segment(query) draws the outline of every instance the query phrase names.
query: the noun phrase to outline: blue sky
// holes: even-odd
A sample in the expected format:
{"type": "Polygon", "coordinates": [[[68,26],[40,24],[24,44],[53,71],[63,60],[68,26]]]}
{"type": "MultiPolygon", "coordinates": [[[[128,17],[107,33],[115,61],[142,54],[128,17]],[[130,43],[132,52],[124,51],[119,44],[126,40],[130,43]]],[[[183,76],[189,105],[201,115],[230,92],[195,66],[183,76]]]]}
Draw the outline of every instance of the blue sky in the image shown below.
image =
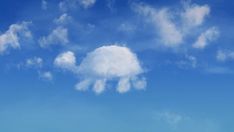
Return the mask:
{"type": "Polygon", "coordinates": [[[233,97],[234,91],[234,51],[233,40],[234,26],[232,13],[234,2],[226,0],[193,0],[189,1],[159,0],[39,0],[25,0],[21,1],[13,0],[2,0],[0,6],[0,127],[0,131],[7,132],[75,132],[79,131],[92,132],[157,132],[229,132],[234,131],[233,123],[234,111],[233,97]]]}

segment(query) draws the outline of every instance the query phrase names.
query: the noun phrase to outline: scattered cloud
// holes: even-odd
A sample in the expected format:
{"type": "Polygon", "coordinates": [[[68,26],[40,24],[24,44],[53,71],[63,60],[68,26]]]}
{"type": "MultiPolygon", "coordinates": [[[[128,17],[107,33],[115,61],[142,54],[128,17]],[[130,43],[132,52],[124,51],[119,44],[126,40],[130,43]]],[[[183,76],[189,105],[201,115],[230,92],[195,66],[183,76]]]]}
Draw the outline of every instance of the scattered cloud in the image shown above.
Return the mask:
{"type": "Polygon", "coordinates": [[[231,60],[234,60],[234,51],[226,50],[218,50],[217,52],[216,59],[219,61],[223,62],[231,60]]]}
{"type": "Polygon", "coordinates": [[[202,117],[204,118],[202,118],[193,116],[187,116],[189,115],[174,112],[166,111],[163,111],[159,112],[155,112],[153,118],[154,116],[154,120],[157,124],[157,128],[158,127],[162,128],[158,130],[165,131],[169,131],[180,132],[184,131],[188,132],[215,132],[220,131],[220,125],[216,120],[202,117]]]}
{"type": "Polygon", "coordinates": [[[161,9],[159,10],[155,9],[148,5],[144,4],[135,4],[134,8],[138,13],[143,15],[147,17],[159,31],[159,33],[162,43],[166,46],[172,47],[177,46],[181,44],[183,40],[183,34],[177,29],[177,25],[172,21],[172,16],[168,9],[166,8],[161,9]]]}
{"type": "Polygon", "coordinates": [[[50,71],[47,71],[43,72],[39,72],[39,77],[42,79],[50,81],[53,80],[53,75],[50,71]]]}
{"type": "Polygon", "coordinates": [[[164,122],[168,124],[169,126],[170,124],[170,127],[176,128],[178,125],[188,119],[188,117],[183,116],[177,113],[170,112],[166,111],[162,112],[157,112],[155,118],[156,116],[156,119],[164,122]]]}
{"type": "Polygon", "coordinates": [[[204,32],[202,33],[201,34],[197,39],[195,43],[193,45],[194,48],[200,49],[204,49],[209,43],[210,42],[211,42],[217,39],[219,35],[219,32],[217,28],[216,27],[212,27],[210,28],[204,32]]]}
{"type": "Polygon", "coordinates": [[[195,56],[189,55],[185,55],[184,59],[177,62],[176,64],[177,64],[179,68],[185,69],[189,68],[193,67],[191,68],[196,68],[197,66],[197,58],[195,56]]]}
{"type": "Polygon", "coordinates": [[[48,6],[48,4],[46,0],[42,0],[41,2],[41,6],[42,10],[47,10],[48,6]]]}
{"type": "Polygon", "coordinates": [[[210,12],[210,7],[207,5],[188,4],[185,4],[185,11],[181,13],[182,20],[185,27],[188,28],[196,27],[202,25],[207,15],[208,16],[210,12]]]}
{"type": "Polygon", "coordinates": [[[43,59],[39,57],[35,57],[27,59],[26,60],[25,65],[28,67],[42,67],[43,63],[43,59]]]}
{"type": "Polygon", "coordinates": [[[97,0],[79,0],[79,2],[84,8],[88,8],[94,5],[96,1],[97,0]]]}
{"type": "Polygon", "coordinates": [[[76,63],[76,59],[75,54],[71,51],[66,51],[68,52],[64,52],[60,54],[56,57],[54,61],[54,65],[59,68],[64,69],[75,72],[77,69],[76,63]]]}
{"type": "MultiPolygon", "coordinates": [[[[210,12],[210,8],[208,5],[204,5],[190,4],[190,2],[186,4],[185,3],[183,8],[178,11],[176,9],[176,11],[171,8],[164,8],[158,9],[146,4],[141,3],[135,4],[137,3],[133,4],[133,9],[139,14],[145,17],[146,19],[147,20],[151,22],[155,28],[156,32],[159,34],[159,38],[162,44],[167,47],[177,47],[182,45],[185,41],[189,35],[195,28],[199,28],[204,22],[206,17],[208,16],[210,12]]],[[[217,39],[219,33],[217,27],[208,28],[205,32],[200,35],[196,41],[192,46],[199,49],[205,48],[205,47],[208,43],[217,39]]]]}
{"type": "Polygon", "coordinates": [[[82,61],[80,65],[76,65],[76,59],[74,53],[70,51],[65,52],[58,55],[55,60],[54,63],[57,67],[71,71],[83,79],[75,85],[76,89],[80,91],[85,91],[92,87],[95,93],[99,94],[105,91],[106,87],[106,83],[109,81],[118,80],[117,86],[116,90],[120,93],[124,93],[129,91],[133,87],[140,90],[146,88],[146,80],[143,76],[141,79],[138,75],[144,72],[137,57],[131,50],[126,47],[114,45],[104,46],[100,47],[89,53],[87,55],[82,61]]]}
{"type": "Polygon", "coordinates": [[[96,2],[96,0],[64,0],[60,2],[59,5],[59,9],[62,11],[66,12],[67,10],[76,8],[80,6],[84,8],[85,9],[92,7],[96,2]]]}
{"type": "Polygon", "coordinates": [[[9,49],[11,48],[14,49],[19,49],[21,45],[20,46],[20,41],[24,39],[31,39],[32,37],[31,31],[30,31],[28,27],[30,24],[30,22],[21,22],[23,23],[14,24],[10,25],[9,29],[4,33],[0,35],[0,54],[4,53],[5,52],[9,49]]]}
{"type": "Polygon", "coordinates": [[[130,33],[134,32],[136,28],[133,24],[127,23],[123,23],[119,25],[118,30],[119,31],[126,33],[130,33]]]}
{"type": "Polygon", "coordinates": [[[113,12],[115,10],[114,5],[116,1],[114,0],[106,0],[107,2],[107,6],[110,10],[111,11],[113,12]]]}
{"type": "Polygon", "coordinates": [[[69,43],[68,36],[68,29],[61,26],[59,26],[53,30],[48,36],[43,36],[43,37],[39,39],[39,43],[41,47],[47,47],[51,45],[64,45],[68,43],[69,43]]]}
{"type": "Polygon", "coordinates": [[[62,25],[67,24],[70,20],[71,22],[72,17],[70,16],[66,13],[62,14],[58,19],[57,17],[54,21],[54,23],[58,25],[62,25]]]}

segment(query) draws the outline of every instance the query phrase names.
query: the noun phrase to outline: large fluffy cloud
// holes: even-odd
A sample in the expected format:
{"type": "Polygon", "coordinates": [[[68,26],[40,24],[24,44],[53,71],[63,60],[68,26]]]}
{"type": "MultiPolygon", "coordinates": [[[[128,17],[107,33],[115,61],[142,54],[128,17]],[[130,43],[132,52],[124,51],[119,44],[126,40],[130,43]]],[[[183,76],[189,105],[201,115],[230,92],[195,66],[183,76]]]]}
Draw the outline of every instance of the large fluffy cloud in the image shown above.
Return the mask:
{"type": "Polygon", "coordinates": [[[137,57],[131,50],[126,47],[114,45],[104,46],[100,47],[89,53],[87,55],[82,61],[80,65],[76,67],[74,53],[69,51],[61,54],[55,59],[55,65],[60,67],[60,68],[72,70],[77,75],[83,79],[75,85],[76,89],[82,91],[88,90],[91,86],[94,92],[98,94],[103,92],[107,87],[107,81],[117,81],[116,90],[120,93],[124,93],[128,91],[132,88],[140,89],[144,89],[146,85],[146,81],[144,77],[139,77],[139,75],[144,72],[137,57]],[[72,69],[76,69],[75,71],[72,69]]]}
{"type": "Polygon", "coordinates": [[[4,53],[7,50],[11,48],[15,49],[20,48],[20,40],[27,38],[25,39],[27,39],[32,37],[31,33],[28,27],[30,23],[31,22],[21,22],[23,23],[15,24],[10,25],[9,29],[4,33],[0,35],[0,53],[4,53]]]}

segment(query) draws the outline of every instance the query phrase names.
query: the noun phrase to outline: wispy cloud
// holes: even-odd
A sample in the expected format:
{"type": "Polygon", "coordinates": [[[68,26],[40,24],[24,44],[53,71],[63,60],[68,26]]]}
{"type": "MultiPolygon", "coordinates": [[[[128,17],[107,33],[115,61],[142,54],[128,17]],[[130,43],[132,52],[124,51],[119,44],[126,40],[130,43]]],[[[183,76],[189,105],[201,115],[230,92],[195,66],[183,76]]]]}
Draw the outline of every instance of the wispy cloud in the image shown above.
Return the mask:
{"type": "Polygon", "coordinates": [[[234,60],[234,51],[228,50],[218,50],[216,55],[216,59],[219,61],[223,62],[227,61],[234,60]]]}
{"type": "Polygon", "coordinates": [[[78,7],[80,6],[84,8],[85,9],[92,7],[96,2],[96,0],[64,0],[59,3],[59,7],[61,11],[65,11],[65,12],[69,10],[69,9],[73,9],[78,7]]]}
{"type": "Polygon", "coordinates": [[[44,36],[39,39],[39,42],[40,46],[44,48],[45,47],[49,47],[51,45],[67,45],[65,44],[69,43],[68,34],[68,29],[61,26],[59,26],[53,30],[48,36],[44,36]]]}
{"type": "Polygon", "coordinates": [[[42,0],[41,2],[41,6],[42,10],[47,10],[48,6],[48,4],[46,0],[42,0]]]}
{"type": "Polygon", "coordinates": [[[176,25],[175,24],[172,20],[172,16],[168,9],[165,8],[157,10],[150,6],[145,4],[135,4],[134,6],[134,10],[141,14],[145,16],[152,22],[155,27],[155,28],[159,29],[159,33],[161,38],[161,40],[165,46],[173,47],[181,44],[183,39],[183,35],[182,35],[181,31],[178,30],[176,25]]]}
{"type": "Polygon", "coordinates": [[[13,48],[11,49],[16,49],[20,48],[21,44],[20,46],[20,41],[26,38],[27,39],[31,39],[32,37],[31,31],[30,31],[28,27],[30,24],[30,22],[21,22],[23,23],[14,24],[10,25],[9,29],[4,33],[0,35],[0,54],[1,54],[7,51],[7,50],[13,48]]]}
{"type": "Polygon", "coordinates": [[[219,35],[219,32],[217,28],[215,27],[211,27],[213,28],[210,28],[204,32],[202,33],[201,34],[197,39],[195,43],[193,45],[194,48],[200,49],[204,49],[209,43],[210,42],[211,42],[217,39],[219,35]]]}
{"type": "MultiPolygon", "coordinates": [[[[155,28],[155,33],[156,31],[159,35],[158,37],[163,45],[167,47],[171,47],[173,48],[178,47],[187,42],[184,42],[187,40],[187,36],[191,37],[191,33],[195,29],[201,28],[199,27],[203,25],[205,18],[209,15],[210,11],[210,7],[207,5],[202,5],[192,4],[188,2],[183,6],[182,10],[177,11],[173,10],[174,9],[169,7],[163,8],[155,8],[149,5],[140,3],[134,3],[133,6],[134,11],[135,11],[145,17],[145,19],[151,22],[155,28]]],[[[217,38],[219,33],[217,27],[213,27],[208,29],[203,33],[199,36],[194,45],[190,46],[196,48],[205,48],[208,44],[208,43],[213,41],[217,38]]],[[[192,35],[195,39],[197,36],[192,35]]]]}

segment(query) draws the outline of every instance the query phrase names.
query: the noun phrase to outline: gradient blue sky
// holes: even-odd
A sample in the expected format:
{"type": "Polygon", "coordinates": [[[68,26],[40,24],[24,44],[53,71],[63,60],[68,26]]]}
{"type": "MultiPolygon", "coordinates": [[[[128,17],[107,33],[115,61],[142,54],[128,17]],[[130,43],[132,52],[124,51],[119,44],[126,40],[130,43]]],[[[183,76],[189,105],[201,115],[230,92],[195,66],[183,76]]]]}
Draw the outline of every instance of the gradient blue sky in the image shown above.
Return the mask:
{"type": "MultiPolygon", "coordinates": [[[[230,0],[194,0],[188,1],[160,0],[38,0],[1,0],[0,9],[0,111],[0,132],[7,132],[117,132],[230,132],[234,131],[233,121],[234,117],[234,48],[233,44],[234,38],[234,19],[233,12],[234,2],[230,0]],[[144,78],[146,85],[143,90],[132,89],[124,93],[115,90],[116,80],[110,80],[103,93],[98,93],[94,90],[80,91],[75,89],[75,84],[81,81],[82,75],[76,74],[72,68],[55,64],[55,59],[63,53],[70,51],[74,55],[69,57],[75,57],[76,63],[75,67],[79,67],[83,60],[88,60],[87,54],[94,53],[96,48],[113,45],[127,49],[133,54],[137,56],[137,60],[144,72],[138,76],[144,78]],[[67,16],[62,20],[57,20],[62,15],[67,16]],[[53,34],[52,32],[59,28],[63,29],[53,34]],[[21,29],[13,29],[16,24],[21,29]]],[[[95,73],[89,73],[88,77],[94,77],[95,73]]],[[[121,66],[127,67],[123,62],[121,66]]]]}

